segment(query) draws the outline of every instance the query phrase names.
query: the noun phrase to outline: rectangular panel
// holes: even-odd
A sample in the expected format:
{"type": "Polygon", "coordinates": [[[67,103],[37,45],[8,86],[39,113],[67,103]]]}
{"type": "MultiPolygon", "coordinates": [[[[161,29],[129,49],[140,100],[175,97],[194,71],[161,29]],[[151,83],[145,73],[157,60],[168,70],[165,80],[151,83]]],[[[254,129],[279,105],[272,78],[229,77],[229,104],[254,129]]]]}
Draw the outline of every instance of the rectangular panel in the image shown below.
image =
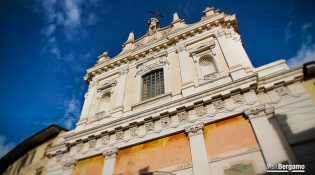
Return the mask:
{"type": "Polygon", "coordinates": [[[101,156],[92,157],[87,159],[81,160],[78,161],[73,172],[73,175],[101,175],[104,163],[104,159],[103,155],[99,155],[101,156]]]}
{"type": "Polygon", "coordinates": [[[146,172],[150,172],[156,170],[160,168],[167,167],[190,161],[191,161],[190,149],[188,137],[183,133],[178,134],[174,135],[152,141],[131,147],[124,149],[119,151],[117,158],[115,169],[115,175],[119,175],[121,174],[125,175],[138,174],[146,172]]]}
{"type": "Polygon", "coordinates": [[[215,123],[205,126],[204,131],[204,135],[207,152],[208,156],[223,153],[257,144],[256,138],[252,129],[251,125],[247,119],[242,116],[231,118],[226,120],[215,123]]]}

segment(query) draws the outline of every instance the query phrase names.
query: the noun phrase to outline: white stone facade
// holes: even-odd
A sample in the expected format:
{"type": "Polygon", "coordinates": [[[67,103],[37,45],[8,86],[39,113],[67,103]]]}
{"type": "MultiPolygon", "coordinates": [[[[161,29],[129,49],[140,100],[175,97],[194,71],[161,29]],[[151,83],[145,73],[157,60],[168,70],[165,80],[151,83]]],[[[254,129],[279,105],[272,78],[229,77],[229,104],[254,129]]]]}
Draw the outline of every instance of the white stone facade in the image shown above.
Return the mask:
{"type": "Polygon", "coordinates": [[[180,175],[191,174],[224,174],[225,170],[238,163],[246,164],[252,163],[256,174],[267,173],[266,164],[282,163],[297,164],[304,158],[296,155],[306,143],[309,147],[315,144],[308,141],[315,139],[315,133],[299,134],[315,127],[315,107],[310,98],[303,88],[300,83],[303,77],[302,68],[289,69],[283,59],[257,68],[253,67],[242,45],[235,15],[227,15],[211,8],[207,8],[201,21],[188,25],[175,14],[172,25],[162,28],[150,22],[148,33],[135,41],[132,32],[129,36],[128,40],[124,43],[122,52],[110,60],[106,52],[100,56],[97,65],[87,70],[85,80],[89,85],[81,115],[75,130],[66,133],[58,145],[48,150],[50,157],[50,164],[47,170],[47,175],[64,174],[72,174],[76,161],[102,154],[105,156],[103,175],[114,174],[117,153],[121,149],[181,132],[186,132],[190,145],[191,162],[176,165],[157,169],[161,171],[180,175]],[[204,125],[224,120],[238,115],[242,115],[248,118],[258,141],[258,145],[244,148],[212,156],[207,156],[203,134],[204,125]],[[165,93],[142,101],[142,80],[143,76],[155,70],[163,70],[165,93]]]}

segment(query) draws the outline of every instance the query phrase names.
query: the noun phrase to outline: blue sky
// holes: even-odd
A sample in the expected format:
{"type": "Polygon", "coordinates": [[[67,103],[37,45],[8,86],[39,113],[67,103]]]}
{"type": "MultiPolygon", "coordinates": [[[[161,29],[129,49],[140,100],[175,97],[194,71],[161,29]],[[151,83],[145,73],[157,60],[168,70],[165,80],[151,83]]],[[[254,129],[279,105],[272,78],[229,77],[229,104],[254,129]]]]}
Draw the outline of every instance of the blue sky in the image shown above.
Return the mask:
{"type": "Polygon", "coordinates": [[[29,137],[53,123],[57,124],[69,129],[73,129],[79,117],[87,87],[83,79],[86,69],[92,67],[96,62],[97,56],[109,49],[109,56],[113,57],[119,53],[130,32],[134,30],[135,38],[139,38],[147,32],[147,20],[153,16],[147,10],[157,10],[166,17],[160,19],[161,27],[169,25],[172,21],[173,13],[177,12],[180,18],[188,24],[199,21],[203,15],[202,11],[207,7],[212,7],[228,14],[236,14],[244,46],[254,66],[257,67],[281,59],[286,59],[292,68],[306,61],[315,60],[315,3],[310,0],[281,0],[277,1],[265,0],[261,1],[201,0],[174,0],[170,1],[156,0],[128,0],[122,1],[106,0],[1,0],[0,5],[0,56],[1,60],[0,69],[0,91],[2,95],[0,99],[0,157],[19,143],[29,137]]]}

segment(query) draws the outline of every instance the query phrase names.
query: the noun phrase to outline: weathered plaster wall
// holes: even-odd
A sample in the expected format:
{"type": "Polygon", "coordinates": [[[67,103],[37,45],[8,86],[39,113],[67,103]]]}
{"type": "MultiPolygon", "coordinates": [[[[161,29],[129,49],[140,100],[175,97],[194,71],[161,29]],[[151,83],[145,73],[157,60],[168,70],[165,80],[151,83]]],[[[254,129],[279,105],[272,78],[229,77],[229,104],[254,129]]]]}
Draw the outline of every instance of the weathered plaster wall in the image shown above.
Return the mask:
{"type": "Polygon", "coordinates": [[[94,157],[81,160],[78,161],[76,165],[72,174],[73,175],[101,175],[102,173],[103,166],[104,162],[104,157],[103,155],[99,155],[99,156],[94,157]]]}
{"type": "Polygon", "coordinates": [[[156,170],[162,168],[170,166],[189,161],[191,161],[190,149],[188,137],[183,133],[178,134],[166,137],[152,141],[127,148],[120,150],[117,157],[115,169],[115,175],[123,174],[126,175],[138,174],[141,172],[148,172],[156,170]]]}

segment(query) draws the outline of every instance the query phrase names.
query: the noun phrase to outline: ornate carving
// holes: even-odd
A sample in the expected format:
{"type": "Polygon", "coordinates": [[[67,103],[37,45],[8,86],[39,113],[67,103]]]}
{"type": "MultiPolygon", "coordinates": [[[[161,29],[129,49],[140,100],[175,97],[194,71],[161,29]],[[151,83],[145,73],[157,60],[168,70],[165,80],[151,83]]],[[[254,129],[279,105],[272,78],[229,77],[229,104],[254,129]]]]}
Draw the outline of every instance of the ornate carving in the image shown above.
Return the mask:
{"type": "Polygon", "coordinates": [[[89,148],[94,148],[96,145],[96,139],[93,139],[89,140],[89,148]]]}
{"type": "Polygon", "coordinates": [[[132,137],[137,137],[138,135],[138,127],[135,125],[136,126],[132,126],[129,130],[130,130],[130,133],[132,137]]]}
{"type": "Polygon", "coordinates": [[[213,59],[211,55],[207,54],[205,55],[200,57],[199,60],[199,64],[202,66],[208,66],[212,64],[212,59],[213,59]]]}
{"type": "Polygon", "coordinates": [[[116,146],[115,148],[111,148],[106,150],[103,152],[103,156],[105,156],[105,158],[111,158],[116,156],[119,150],[116,146]]]}
{"type": "Polygon", "coordinates": [[[62,162],[62,165],[65,167],[71,167],[76,165],[77,161],[76,159],[72,159],[62,162]]]}
{"type": "Polygon", "coordinates": [[[213,104],[215,108],[217,111],[221,111],[226,109],[226,106],[225,101],[220,100],[218,101],[213,102],[213,104]]]}
{"type": "Polygon", "coordinates": [[[122,75],[127,74],[129,70],[129,66],[127,66],[119,70],[119,74],[122,75]]]}
{"type": "Polygon", "coordinates": [[[184,110],[182,111],[181,111],[177,113],[178,117],[180,123],[188,121],[186,120],[188,119],[187,114],[185,110],[184,110]]]}
{"type": "Polygon", "coordinates": [[[155,129],[155,127],[152,118],[151,120],[147,120],[145,123],[145,125],[146,131],[150,131],[155,129]]]}
{"type": "Polygon", "coordinates": [[[84,147],[84,144],[82,143],[78,143],[80,144],[77,144],[76,150],[78,153],[82,151],[84,147]]]}
{"type": "Polygon", "coordinates": [[[110,139],[109,134],[106,134],[102,136],[102,143],[103,145],[107,145],[109,143],[110,139]]]}
{"type": "Polygon", "coordinates": [[[260,111],[261,112],[264,111],[266,109],[265,106],[266,105],[260,105],[258,106],[257,106],[244,110],[245,115],[249,116],[254,115],[258,115],[260,111]]]}
{"type": "Polygon", "coordinates": [[[141,65],[137,68],[139,69],[136,74],[136,76],[140,74],[145,71],[148,71],[153,70],[158,67],[161,66],[163,66],[167,64],[171,64],[170,63],[167,59],[163,58],[158,59],[155,63],[154,63],[148,66],[144,65],[141,65]]]}
{"type": "Polygon", "coordinates": [[[204,76],[204,80],[207,81],[214,82],[219,76],[218,72],[215,72],[204,76]]]}
{"type": "Polygon", "coordinates": [[[162,118],[160,119],[162,128],[165,128],[170,127],[171,123],[171,121],[168,114],[160,117],[162,118]]]}
{"type": "Polygon", "coordinates": [[[244,103],[245,101],[245,99],[243,95],[234,95],[236,96],[232,96],[232,100],[234,104],[240,104],[240,105],[244,103]]]}
{"type": "Polygon", "coordinates": [[[204,132],[203,131],[204,123],[197,123],[199,124],[190,125],[192,126],[185,127],[185,132],[188,133],[189,137],[190,136],[204,132]]]}
{"type": "Polygon", "coordinates": [[[185,44],[180,44],[182,45],[177,45],[176,48],[175,48],[177,53],[181,52],[185,50],[186,50],[186,48],[185,44]]]}
{"type": "Polygon", "coordinates": [[[104,111],[103,111],[96,113],[93,117],[93,121],[101,120],[104,116],[105,118],[106,112],[104,111]]]}
{"type": "Polygon", "coordinates": [[[275,89],[275,91],[281,98],[284,97],[291,95],[290,94],[290,92],[288,88],[283,86],[284,87],[279,87],[275,89]]]}
{"type": "Polygon", "coordinates": [[[201,104],[197,106],[196,105],[195,109],[197,116],[201,116],[205,114],[206,114],[206,110],[204,106],[202,105],[204,104],[201,104]]]}
{"type": "Polygon", "coordinates": [[[159,26],[159,21],[155,18],[151,18],[148,22],[149,29],[148,30],[147,35],[150,36],[154,34],[155,32],[156,34],[157,29],[159,26]]]}
{"type": "Polygon", "coordinates": [[[192,167],[192,163],[190,162],[183,162],[185,163],[181,163],[177,165],[177,170],[180,170],[190,168],[192,167]]]}
{"type": "Polygon", "coordinates": [[[123,140],[124,138],[124,133],[122,129],[118,130],[116,132],[116,140],[123,140]]]}

